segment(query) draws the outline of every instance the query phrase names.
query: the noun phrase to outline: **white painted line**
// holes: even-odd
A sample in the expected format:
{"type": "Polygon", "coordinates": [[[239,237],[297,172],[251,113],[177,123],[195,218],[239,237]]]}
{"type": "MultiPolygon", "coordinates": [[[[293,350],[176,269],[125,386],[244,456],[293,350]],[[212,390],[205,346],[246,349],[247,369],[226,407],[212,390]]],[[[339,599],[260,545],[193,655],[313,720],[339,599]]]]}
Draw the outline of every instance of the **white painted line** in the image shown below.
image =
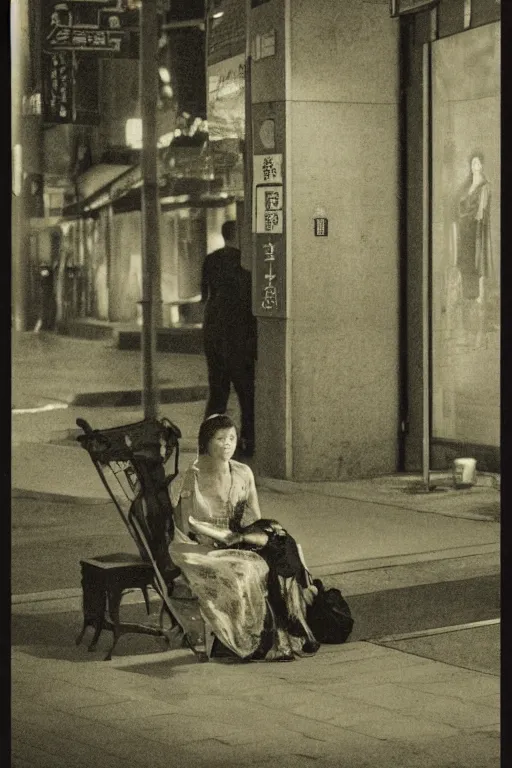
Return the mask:
{"type": "Polygon", "coordinates": [[[61,409],[66,409],[69,407],[67,403],[50,403],[45,405],[31,408],[13,408],[11,411],[12,414],[25,414],[36,413],[61,409]]]}
{"type": "Polygon", "coordinates": [[[60,589],[49,591],[45,591],[33,593],[24,593],[12,595],[11,600],[11,604],[16,604],[38,602],[52,600],[65,599],[75,597],[81,597],[81,589],[77,588],[71,588],[69,589],[60,589]]]}
{"type": "MultiPolygon", "coordinates": [[[[55,602],[61,600],[77,600],[82,598],[82,590],[79,588],[71,588],[69,589],[59,589],[45,592],[27,593],[16,594],[11,596],[11,605],[33,604],[47,602],[55,602]]],[[[133,590],[127,590],[123,598],[124,602],[133,603],[144,602],[143,593],[139,590],[134,588],[133,590]]],[[[150,601],[159,599],[158,595],[149,584],[149,597],[150,601]]]]}
{"type": "Polygon", "coordinates": [[[442,634],[492,625],[500,624],[501,618],[493,619],[474,622],[457,625],[453,625],[439,628],[435,628],[407,633],[388,636],[380,638],[373,638],[370,640],[379,643],[392,642],[430,636],[438,634],[442,634]]]}
{"type": "Polygon", "coordinates": [[[429,563],[430,562],[457,559],[478,555],[495,554],[500,552],[500,542],[477,545],[465,545],[461,547],[443,549],[432,551],[393,555],[362,560],[347,560],[342,562],[332,563],[314,564],[314,570],[323,575],[334,575],[357,571],[375,570],[382,568],[429,563]]]}

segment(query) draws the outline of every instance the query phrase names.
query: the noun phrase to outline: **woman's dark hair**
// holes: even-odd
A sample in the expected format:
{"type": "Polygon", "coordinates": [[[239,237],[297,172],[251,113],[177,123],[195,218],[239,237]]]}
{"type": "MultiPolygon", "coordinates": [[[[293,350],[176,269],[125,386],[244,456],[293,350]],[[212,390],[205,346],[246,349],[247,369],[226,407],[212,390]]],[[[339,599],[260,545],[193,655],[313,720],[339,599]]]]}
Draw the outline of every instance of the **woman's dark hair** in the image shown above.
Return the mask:
{"type": "Polygon", "coordinates": [[[468,157],[468,164],[471,171],[472,162],[474,158],[478,158],[483,166],[484,164],[484,155],[482,151],[478,149],[477,149],[471,153],[468,157]]]}
{"type": "Polygon", "coordinates": [[[203,421],[200,427],[198,437],[198,455],[204,455],[208,453],[208,446],[210,441],[219,430],[224,429],[234,428],[238,439],[238,432],[235,424],[230,417],[225,414],[216,414],[209,417],[203,421]]]}

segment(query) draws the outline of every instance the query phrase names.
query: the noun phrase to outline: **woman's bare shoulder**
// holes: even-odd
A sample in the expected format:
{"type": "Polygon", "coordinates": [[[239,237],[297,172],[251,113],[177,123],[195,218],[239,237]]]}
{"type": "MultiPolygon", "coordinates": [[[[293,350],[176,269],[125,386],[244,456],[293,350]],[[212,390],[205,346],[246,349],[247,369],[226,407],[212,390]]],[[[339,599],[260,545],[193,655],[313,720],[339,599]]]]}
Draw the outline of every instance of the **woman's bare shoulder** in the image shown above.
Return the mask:
{"type": "Polygon", "coordinates": [[[246,464],[238,461],[234,459],[230,460],[231,467],[240,471],[247,471],[252,472],[251,468],[246,464]]]}
{"type": "Polygon", "coordinates": [[[253,473],[250,467],[246,464],[239,462],[235,460],[231,459],[230,463],[233,470],[245,478],[253,478],[253,473]]]}

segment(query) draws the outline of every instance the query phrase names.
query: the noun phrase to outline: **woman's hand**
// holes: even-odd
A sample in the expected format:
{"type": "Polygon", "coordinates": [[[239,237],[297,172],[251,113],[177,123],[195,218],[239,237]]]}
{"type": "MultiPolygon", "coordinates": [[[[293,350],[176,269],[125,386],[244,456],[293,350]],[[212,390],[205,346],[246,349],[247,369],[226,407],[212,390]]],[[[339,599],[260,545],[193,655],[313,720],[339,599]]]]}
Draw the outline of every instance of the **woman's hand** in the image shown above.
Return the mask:
{"type": "Polygon", "coordinates": [[[233,546],[241,541],[241,535],[228,529],[218,527],[214,523],[203,521],[199,521],[189,515],[188,522],[190,527],[193,532],[206,536],[226,546],[233,546]]]}
{"type": "Polygon", "coordinates": [[[318,591],[317,587],[313,585],[309,585],[309,586],[303,589],[303,594],[305,601],[308,606],[312,605],[316,596],[318,595],[318,591]]]}

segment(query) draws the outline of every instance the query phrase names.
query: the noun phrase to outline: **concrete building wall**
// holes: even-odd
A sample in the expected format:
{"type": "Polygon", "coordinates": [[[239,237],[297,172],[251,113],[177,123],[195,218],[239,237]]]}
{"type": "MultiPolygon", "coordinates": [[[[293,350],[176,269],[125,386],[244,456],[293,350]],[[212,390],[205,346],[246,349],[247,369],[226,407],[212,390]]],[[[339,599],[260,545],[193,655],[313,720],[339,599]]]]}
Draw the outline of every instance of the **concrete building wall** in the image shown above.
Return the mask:
{"type": "Polygon", "coordinates": [[[275,30],[275,55],[253,63],[252,78],[253,115],[267,102],[283,102],[285,114],[285,181],[287,318],[258,318],[256,433],[258,469],[266,474],[304,479],[342,479],[395,470],[397,453],[399,324],[398,171],[398,25],[389,16],[389,3],[318,0],[271,0],[252,11],[252,34],[265,34],[272,26],[275,30]],[[328,237],[314,237],[313,221],[318,207],[324,210],[329,222],[328,237]]]}
{"type": "Polygon", "coordinates": [[[387,3],[338,2],[334,13],[331,0],[293,4],[290,29],[291,69],[287,99],[288,120],[287,151],[291,159],[291,176],[288,180],[292,217],[288,224],[288,247],[291,253],[291,346],[293,477],[343,478],[396,469],[398,322],[398,61],[398,28],[389,15],[387,3]],[[329,221],[328,238],[314,237],[313,220],[317,206],[325,210],[329,221]]]}

